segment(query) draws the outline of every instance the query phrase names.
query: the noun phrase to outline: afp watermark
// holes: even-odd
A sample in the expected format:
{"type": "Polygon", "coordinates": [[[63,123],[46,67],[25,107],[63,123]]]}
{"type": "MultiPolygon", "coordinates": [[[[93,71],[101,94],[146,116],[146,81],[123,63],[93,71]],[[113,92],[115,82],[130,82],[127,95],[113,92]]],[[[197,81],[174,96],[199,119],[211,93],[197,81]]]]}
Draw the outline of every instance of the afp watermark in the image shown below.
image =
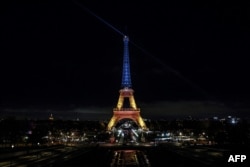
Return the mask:
{"type": "Polygon", "coordinates": [[[230,155],[228,159],[228,162],[244,162],[246,159],[246,155],[230,155]]]}

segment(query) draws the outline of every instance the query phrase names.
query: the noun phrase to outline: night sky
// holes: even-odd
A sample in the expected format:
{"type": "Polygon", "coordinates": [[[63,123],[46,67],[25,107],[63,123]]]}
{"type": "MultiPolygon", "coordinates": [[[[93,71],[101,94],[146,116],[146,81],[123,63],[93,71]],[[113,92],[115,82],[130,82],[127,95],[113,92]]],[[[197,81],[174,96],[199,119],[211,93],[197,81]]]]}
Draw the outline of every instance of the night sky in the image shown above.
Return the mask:
{"type": "Polygon", "coordinates": [[[16,114],[28,108],[30,114],[40,116],[38,112],[31,114],[31,109],[51,111],[60,110],[62,115],[72,111],[82,113],[92,110],[104,110],[108,117],[112,114],[112,108],[116,106],[121,86],[122,63],[123,53],[123,37],[121,33],[128,35],[131,41],[129,45],[131,68],[132,86],[135,91],[135,98],[137,105],[152,115],[170,115],[174,113],[181,113],[185,115],[210,112],[214,114],[222,113],[226,115],[229,110],[236,115],[248,115],[250,86],[249,76],[250,68],[249,63],[250,47],[250,22],[249,3],[244,4],[240,2],[206,1],[198,2],[192,1],[130,1],[118,0],[98,1],[63,0],[31,1],[8,1],[0,5],[0,25],[1,83],[0,102],[2,115],[11,111],[16,114]]]}

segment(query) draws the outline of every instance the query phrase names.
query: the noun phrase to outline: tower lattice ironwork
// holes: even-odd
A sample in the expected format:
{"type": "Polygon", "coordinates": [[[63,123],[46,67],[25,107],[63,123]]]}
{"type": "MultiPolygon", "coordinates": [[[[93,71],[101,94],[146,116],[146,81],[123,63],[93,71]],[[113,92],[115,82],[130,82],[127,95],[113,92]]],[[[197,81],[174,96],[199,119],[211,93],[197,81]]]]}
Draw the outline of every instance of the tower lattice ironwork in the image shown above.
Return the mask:
{"type": "Polygon", "coordinates": [[[121,87],[122,85],[122,87],[119,92],[120,93],[118,101],[116,108],[113,109],[113,115],[107,126],[107,130],[112,130],[112,128],[116,126],[117,122],[118,122],[123,119],[132,119],[138,126],[139,127],[144,130],[148,130],[147,129],[146,125],[140,114],[140,110],[137,106],[133,95],[134,91],[132,88],[131,76],[130,71],[129,49],[129,38],[125,35],[123,39],[124,45],[123,65],[122,78],[121,87]],[[125,99],[129,99],[129,107],[124,107],[124,103],[125,99]]]}

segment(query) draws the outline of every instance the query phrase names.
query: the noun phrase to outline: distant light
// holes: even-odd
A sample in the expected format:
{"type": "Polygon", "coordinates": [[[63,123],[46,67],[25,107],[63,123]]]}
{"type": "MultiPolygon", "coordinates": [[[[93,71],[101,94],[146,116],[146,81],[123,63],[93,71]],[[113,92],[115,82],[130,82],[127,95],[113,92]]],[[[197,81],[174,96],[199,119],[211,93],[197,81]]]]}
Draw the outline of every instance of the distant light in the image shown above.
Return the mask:
{"type": "Polygon", "coordinates": [[[232,124],[236,124],[237,122],[235,118],[232,118],[231,121],[232,124]]]}
{"type": "Polygon", "coordinates": [[[27,134],[31,135],[32,133],[32,131],[30,130],[26,132],[28,133],[27,134]]]}

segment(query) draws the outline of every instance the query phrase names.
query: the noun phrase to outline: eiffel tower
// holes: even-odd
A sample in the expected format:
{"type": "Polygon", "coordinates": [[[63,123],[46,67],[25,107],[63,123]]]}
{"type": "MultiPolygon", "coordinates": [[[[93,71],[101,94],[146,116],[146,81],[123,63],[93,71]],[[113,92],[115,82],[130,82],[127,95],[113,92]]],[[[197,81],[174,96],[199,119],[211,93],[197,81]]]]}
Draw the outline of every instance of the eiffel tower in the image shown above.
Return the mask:
{"type": "Polygon", "coordinates": [[[138,126],[140,128],[143,130],[147,130],[147,127],[140,114],[140,110],[137,106],[133,95],[134,91],[132,88],[131,78],[130,71],[129,51],[129,38],[125,35],[123,39],[124,43],[124,50],[123,63],[122,80],[121,87],[122,87],[119,92],[120,93],[118,101],[116,108],[113,109],[113,115],[107,126],[107,130],[112,130],[113,126],[114,128],[118,122],[123,119],[130,119],[134,121],[138,126]],[[124,102],[127,98],[129,101],[129,107],[124,107],[124,102]]]}

